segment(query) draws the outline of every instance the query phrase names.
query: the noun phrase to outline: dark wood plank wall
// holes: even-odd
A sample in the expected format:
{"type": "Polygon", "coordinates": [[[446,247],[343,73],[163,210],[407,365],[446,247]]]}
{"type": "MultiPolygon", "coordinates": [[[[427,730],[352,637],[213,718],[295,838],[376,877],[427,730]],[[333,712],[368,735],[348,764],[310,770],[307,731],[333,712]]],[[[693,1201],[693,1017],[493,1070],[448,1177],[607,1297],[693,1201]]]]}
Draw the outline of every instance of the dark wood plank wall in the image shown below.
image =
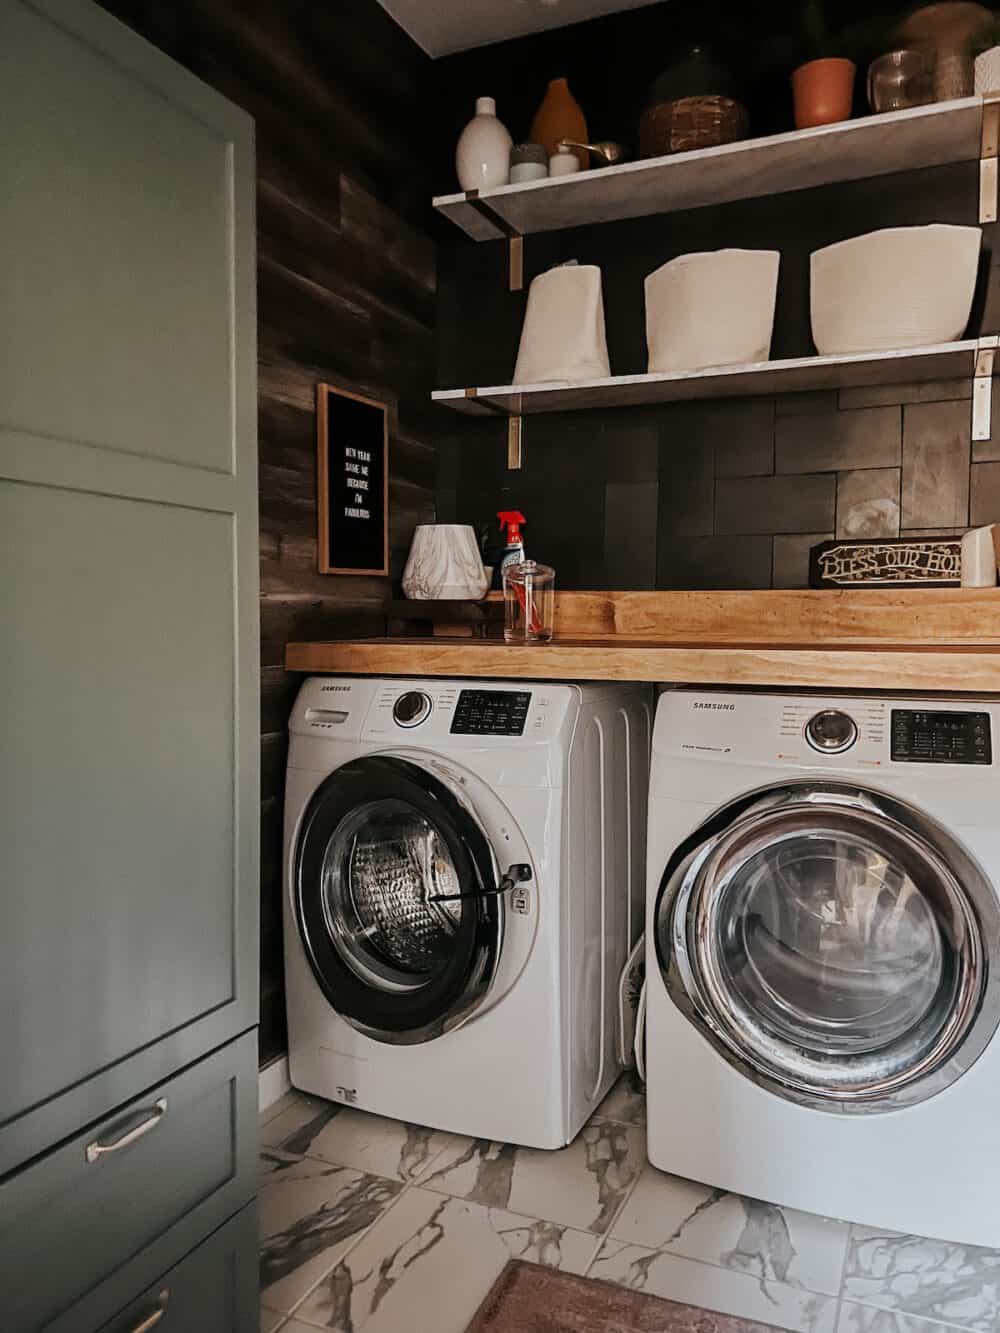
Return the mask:
{"type": "Polygon", "coordinates": [[[257,124],[262,725],[261,1061],[266,1062],[286,1049],[281,930],[282,811],[287,717],[299,680],[283,671],[284,646],[288,639],[382,631],[381,605],[401,570],[415,523],[434,519],[435,453],[429,394],[434,379],[435,262],[425,93],[431,63],[373,0],[312,4],[302,0],[106,0],[107,7],[254,116],[257,124]],[[321,380],[390,401],[390,523],[392,579],[326,576],[316,572],[315,384],[321,380]]]}

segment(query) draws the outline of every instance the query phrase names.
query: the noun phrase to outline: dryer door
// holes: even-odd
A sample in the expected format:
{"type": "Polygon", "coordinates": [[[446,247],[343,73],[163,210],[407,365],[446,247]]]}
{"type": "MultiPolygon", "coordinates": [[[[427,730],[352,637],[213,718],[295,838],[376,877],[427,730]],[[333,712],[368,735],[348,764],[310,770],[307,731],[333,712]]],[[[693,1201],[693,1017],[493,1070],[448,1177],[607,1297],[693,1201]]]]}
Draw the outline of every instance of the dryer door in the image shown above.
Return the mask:
{"type": "Polygon", "coordinates": [[[922,1101],[956,1080],[982,1052],[997,1027],[1000,911],[992,888],[970,856],[935,822],[888,796],[834,783],[805,783],[756,792],[719,812],[678,849],[663,877],[655,916],[660,968],[672,998],[728,1061],[748,1077],[785,1098],[828,1111],[879,1112],[922,1101]]]}
{"type": "Polygon", "coordinates": [[[495,972],[502,940],[504,913],[493,850],[475,818],[442,782],[417,765],[395,757],[374,756],[356,760],[336,771],[318,788],[304,816],[292,865],[294,906],[305,949],[318,984],[337,1013],[367,1035],[386,1042],[415,1043],[432,1039],[467,1018],[485,996],[495,972]]]}

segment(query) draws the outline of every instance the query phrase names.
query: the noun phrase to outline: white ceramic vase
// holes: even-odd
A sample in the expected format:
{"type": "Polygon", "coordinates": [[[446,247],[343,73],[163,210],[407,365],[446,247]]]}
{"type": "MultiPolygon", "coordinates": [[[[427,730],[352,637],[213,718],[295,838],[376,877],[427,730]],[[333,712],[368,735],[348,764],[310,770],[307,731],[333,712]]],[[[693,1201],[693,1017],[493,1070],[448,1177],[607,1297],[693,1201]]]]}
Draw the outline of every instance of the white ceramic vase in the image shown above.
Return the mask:
{"type": "Polygon", "coordinates": [[[600,267],[588,265],[565,264],[539,275],[531,283],[513,383],[522,384],[556,381],[576,382],[610,376],[607,347],[600,267]]]}
{"type": "Polygon", "coordinates": [[[780,255],[777,251],[726,249],[717,251],[685,254],[665,264],[645,278],[646,323],[649,373],[676,373],[716,366],[762,362],[769,359],[775,312],[780,255]]]}
{"type": "Polygon", "coordinates": [[[404,595],[410,600],[480,600],[488,591],[489,581],[481,559],[474,529],[470,526],[455,524],[430,524],[416,526],[402,581],[404,595]]]}
{"type": "Polygon", "coordinates": [[[460,185],[464,191],[493,189],[509,182],[512,139],[505,126],[497,119],[495,99],[483,96],[476,101],[476,115],[466,126],[459,139],[456,151],[456,169],[460,185]]]}

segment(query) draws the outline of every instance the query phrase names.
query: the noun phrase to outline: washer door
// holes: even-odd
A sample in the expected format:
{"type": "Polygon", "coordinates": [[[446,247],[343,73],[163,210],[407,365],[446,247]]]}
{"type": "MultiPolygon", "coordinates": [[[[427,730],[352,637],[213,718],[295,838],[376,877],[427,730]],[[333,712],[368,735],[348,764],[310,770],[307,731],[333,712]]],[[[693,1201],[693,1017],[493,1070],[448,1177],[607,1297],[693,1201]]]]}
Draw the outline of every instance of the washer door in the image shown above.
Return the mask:
{"type": "Polygon", "coordinates": [[[301,935],[315,978],[337,1014],[368,1035],[386,1042],[415,1043],[432,1039],[466,1019],[482,1000],[494,976],[502,940],[504,915],[493,852],[476,819],[444,784],[417,765],[391,756],[361,758],[336,771],[319,787],[305,813],[293,865],[293,896],[301,935]]]}
{"type": "Polygon", "coordinates": [[[784,1098],[829,1111],[879,1112],[922,1101],[956,1080],[982,1052],[998,1025],[1000,912],[993,889],[967,853],[935,822],[888,796],[833,783],[794,784],[753,794],[720,811],[677,850],[662,879],[656,913],[657,950],[664,979],[673,1000],[736,1069],[784,1098]]]}

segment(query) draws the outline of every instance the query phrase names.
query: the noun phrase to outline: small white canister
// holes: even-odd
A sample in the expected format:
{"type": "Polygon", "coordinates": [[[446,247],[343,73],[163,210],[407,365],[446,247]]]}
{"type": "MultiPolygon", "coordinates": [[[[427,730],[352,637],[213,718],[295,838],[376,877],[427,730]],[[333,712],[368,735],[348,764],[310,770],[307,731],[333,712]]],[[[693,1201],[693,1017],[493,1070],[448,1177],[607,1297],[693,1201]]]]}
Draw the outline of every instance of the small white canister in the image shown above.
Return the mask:
{"type": "Polygon", "coordinates": [[[963,587],[991,587],[997,584],[997,552],[995,544],[995,524],[971,530],[963,536],[961,547],[961,582],[963,587]]]}
{"type": "Polygon", "coordinates": [[[548,174],[553,177],[575,174],[581,170],[580,162],[575,150],[565,144],[560,144],[553,155],[549,157],[548,174]]]}
{"type": "Polygon", "coordinates": [[[536,277],[531,283],[513,383],[524,384],[553,381],[576,382],[610,376],[603,302],[601,268],[573,263],[556,267],[536,277]]]}

